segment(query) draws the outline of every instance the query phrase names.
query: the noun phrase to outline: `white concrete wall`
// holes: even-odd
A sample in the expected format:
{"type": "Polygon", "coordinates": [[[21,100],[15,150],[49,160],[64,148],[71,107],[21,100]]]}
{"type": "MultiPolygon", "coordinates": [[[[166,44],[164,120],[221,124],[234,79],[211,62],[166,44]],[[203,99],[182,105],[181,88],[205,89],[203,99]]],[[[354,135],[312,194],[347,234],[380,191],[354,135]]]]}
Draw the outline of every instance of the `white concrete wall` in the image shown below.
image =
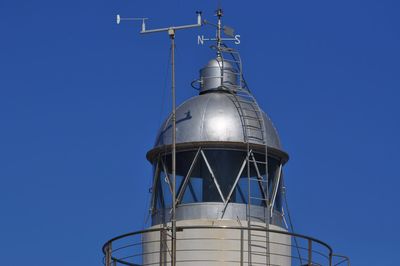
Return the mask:
{"type": "MultiPolygon", "coordinates": [[[[243,234],[241,237],[241,231],[236,229],[187,229],[182,232],[177,232],[177,265],[181,266],[220,265],[240,265],[241,258],[244,261],[243,265],[248,265],[249,259],[247,230],[243,230],[243,234]]],[[[153,232],[143,235],[143,265],[170,265],[170,259],[171,237],[166,235],[161,236],[160,232],[153,232]],[[164,250],[163,255],[165,256],[160,256],[160,250],[164,250]],[[163,237],[164,241],[160,241],[163,237]]],[[[290,266],[291,244],[290,236],[274,233],[270,233],[269,237],[271,253],[269,259],[271,265],[290,266]]],[[[251,265],[266,265],[268,260],[266,252],[266,233],[258,231],[251,231],[251,265]]],[[[211,226],[246,226],[246,221],[240,222],[229,220],[187,220],[177,222],[177,226],[192,226],[196,225],[211,226]]],[[[283,229],[274,225],[270,225],[270,229],[283,231],[283,229]]],[[[257,224],[257,226],[262,226],[262,224],[257,224]]]]}

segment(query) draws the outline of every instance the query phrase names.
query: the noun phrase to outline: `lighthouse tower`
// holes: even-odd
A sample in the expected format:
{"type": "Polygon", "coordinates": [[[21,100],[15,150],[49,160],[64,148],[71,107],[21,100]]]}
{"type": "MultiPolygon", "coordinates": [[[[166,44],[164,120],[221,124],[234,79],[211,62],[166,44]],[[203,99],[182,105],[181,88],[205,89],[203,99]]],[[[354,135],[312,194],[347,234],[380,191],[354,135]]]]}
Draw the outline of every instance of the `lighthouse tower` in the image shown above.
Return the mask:
{"type": "Polygon", "coordinates": [[[332,265],[333,252],[330,246],[316,239],[291,232],[286,219],[284,204],[284,167],[288,160],[288,155],[283,148],[277,131],[268,115],[262,110],[244,79],[242,63],[239,53],[223,44],[221,34],[221,9],[217,14],[218,18],[216,44],[214,56],[200,69],[198,80],[192,84],[198,84],[198,93],[178,106],[175,112],[168,117],[160,127],[153,148],[147,152],[147,158],[153,168],[150,211],[151,225],[147,229],[119,236],[108,241],[103,247],[105,265],[280,265],[284,266],[297,265],[332,265]]]}

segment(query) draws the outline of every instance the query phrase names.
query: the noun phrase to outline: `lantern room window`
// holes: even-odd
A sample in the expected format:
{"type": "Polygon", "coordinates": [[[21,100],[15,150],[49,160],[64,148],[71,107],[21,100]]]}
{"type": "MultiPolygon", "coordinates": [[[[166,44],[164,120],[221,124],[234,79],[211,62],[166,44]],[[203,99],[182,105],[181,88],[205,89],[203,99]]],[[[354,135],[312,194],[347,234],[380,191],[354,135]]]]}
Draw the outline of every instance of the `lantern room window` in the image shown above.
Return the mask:
{"type": "MultiPolygon", "coordinates": [[[[277,191],[274,206],[275,210],[281,211],[282,202],[282,184],[277,184],[278,176],[280,173],[280,161],[272,157],[268,157],[268,167],[266,167],[264,155],[259,153],[253,153],[247,161],[247,152],[241,150],[217,149],[200,149],[195,150],[176,152],[176,198],[178,204],[183,204],[207,202],[224,202],[229,200],[229,202],[246,204],[250,201],[251,205],[266,206],[266,199],[268,194],[270,202],[275,189],[277,191]],[[268,182],[265,174],[268,168],[268,182]]],[[[167,154],[159,157],[154,164],[154,198],[155,200],[153,208],[157,209],[172,208],[172,186],[171,155],[167,154]]]]}

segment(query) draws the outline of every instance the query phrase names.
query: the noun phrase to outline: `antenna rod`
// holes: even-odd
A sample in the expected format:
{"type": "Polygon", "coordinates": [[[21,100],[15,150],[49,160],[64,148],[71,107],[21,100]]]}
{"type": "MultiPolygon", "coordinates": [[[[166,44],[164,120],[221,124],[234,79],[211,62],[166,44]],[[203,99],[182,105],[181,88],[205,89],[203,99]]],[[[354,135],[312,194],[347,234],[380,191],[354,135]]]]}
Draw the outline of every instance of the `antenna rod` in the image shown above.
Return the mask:
{"type": "Polygon", "coordinates": [[[219,8],[216,13],[217,17],[218,17],[217,30],[217,45],[218,51],[220,51],[222,39],[221,38],[221,31],[222,27],[221,18],[223,16],[223,12],[221,8],[219,8]]]}

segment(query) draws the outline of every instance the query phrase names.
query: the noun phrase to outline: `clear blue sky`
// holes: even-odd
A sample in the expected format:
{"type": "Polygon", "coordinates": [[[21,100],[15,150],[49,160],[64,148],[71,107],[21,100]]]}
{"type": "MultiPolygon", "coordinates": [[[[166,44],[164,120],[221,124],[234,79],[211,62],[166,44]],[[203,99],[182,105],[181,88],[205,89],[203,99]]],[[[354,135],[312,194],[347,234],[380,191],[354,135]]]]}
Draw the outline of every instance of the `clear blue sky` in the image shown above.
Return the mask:
{"type": "MultiPolygon", "coordinates": [[[[212,18],[217,1],[139,1],[135,0],[59,1],[19,1],[1,0],[0,5],[0,247],[1,266],[38,265],[43,266],[100,265],[102,257],[100,248],[105,241],[113,236],[142,228],[145,221],[151,175],[151,168],[144,155],[152,147],[157,129],[169,110],[169,79],[166,74],[168,59],[168,39],[166,35],[139,36],[139,24],[129,23],[118,26],[114,23],[115,15],[151,17],[149,26],[194,23],[196,10],[203,10],[205,17],[212,18]]],[[[398,265],[400,213],[399,173],[400,125],[400,6],[399,1],[342,0],[338,1],[225,1],[221,2],[225,11],[225,23],[235,28],[242,37],[241,51],[246,78],[263,109],[269,113],[278,129],[284,146],[291,158],[285,170],[289,201],[295,226],[298,232],[314,236],[331,244],[336,251],[350,256],[354,265],[398,265]]],[[[177,75],[179,103],[196,93],[188,84],[198,76],[198,69],[213,56],[208,47],[197,47],[195,30],[179,33],[177,37],[177,75]]]]}

